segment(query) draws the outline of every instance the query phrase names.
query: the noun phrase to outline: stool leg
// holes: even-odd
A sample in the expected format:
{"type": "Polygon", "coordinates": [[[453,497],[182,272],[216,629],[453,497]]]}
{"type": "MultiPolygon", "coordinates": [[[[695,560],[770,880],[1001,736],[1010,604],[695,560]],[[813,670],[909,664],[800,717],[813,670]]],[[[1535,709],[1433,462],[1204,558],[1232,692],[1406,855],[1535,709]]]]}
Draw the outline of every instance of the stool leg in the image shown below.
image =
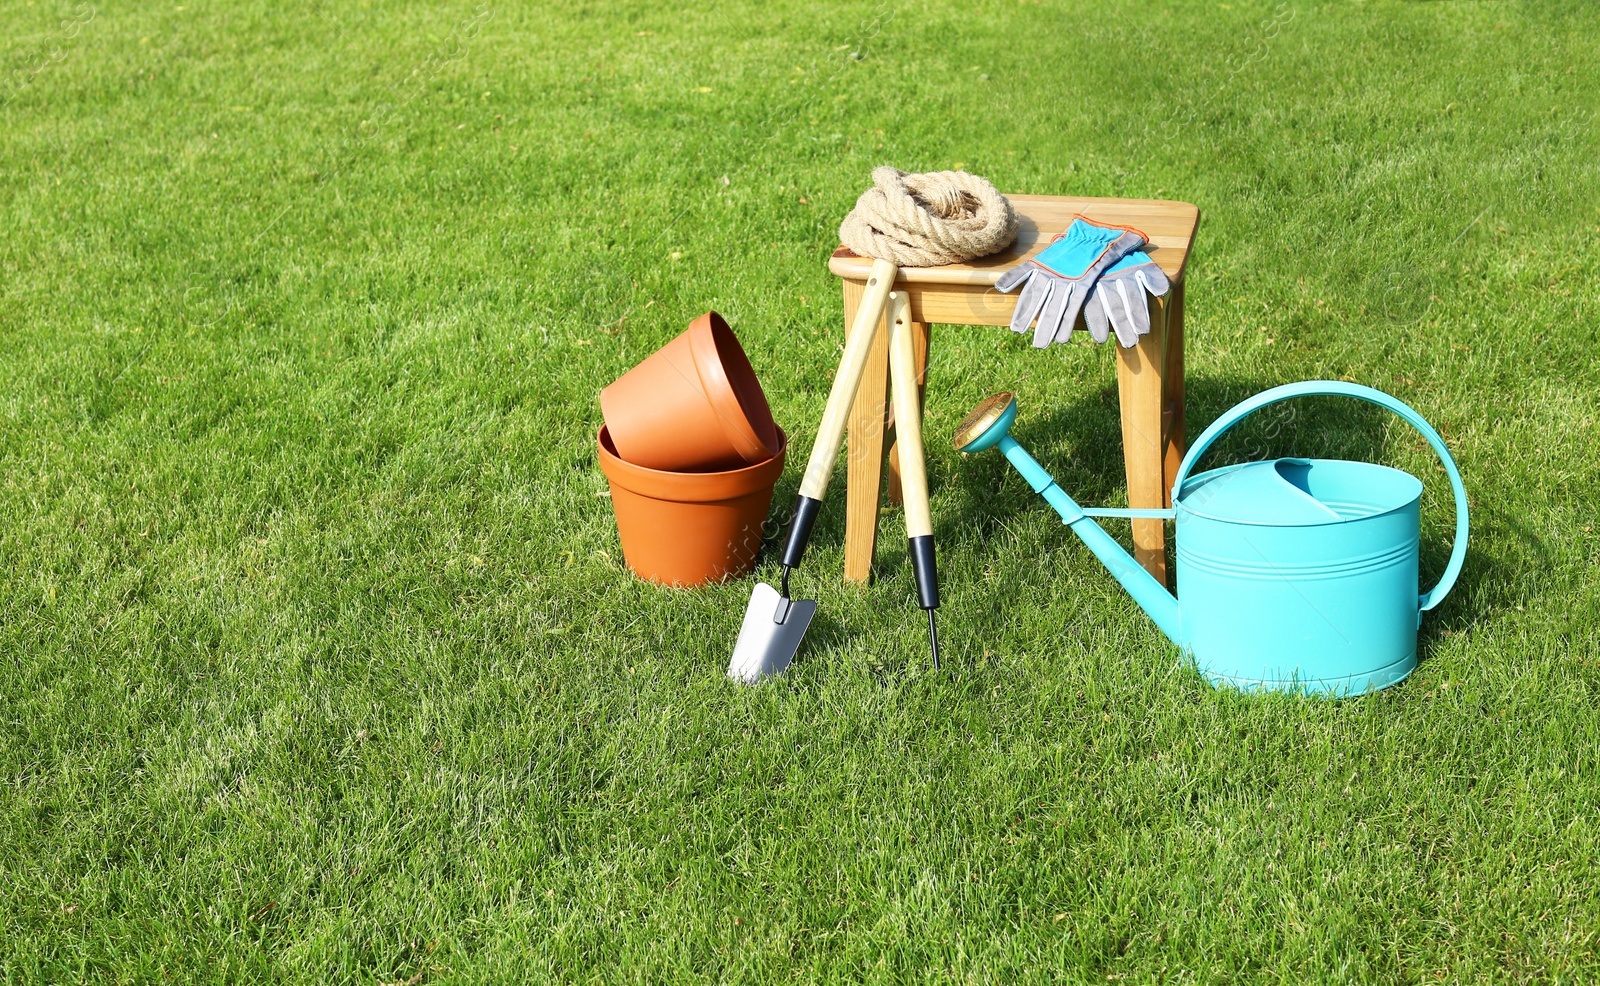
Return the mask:
{"type": "MultiPolygon", "coordinates": [[[[928,322],[911,322],[910,327],[914,349],[919,411],[925,410],[925,399],[930,336],[928,322]]],[[[897,438],[890,446],[887,459],[888,476],[887,483],[888,500],[895,505],[900,505],[902,501],[900,478],[899,443],[897,438]]],[[[891,401],[890,427],[893,428],[893,414],[891,401]]]]}
{"type": "MultiPolygon", "coordinates": [[[[880,321],[880,329],[869,352],[861,381],[849,414],[847,454],[847,503],[844,576],[847,581],[867,582],[870,578],[877,531],[879,501],[888,413],[889,333],[880,321]]],[[[864,283],[846,280],[843,284],[845,323],[852,324],[864,290],[864,283]]]]}
{"type": "MultiPolygon", "coordinates": [[[[1134,348],[1125,349],[1115,343],[1118,357],[1117,371],[1129,506],[1135,508],[1158,508],[1165,505],[1163,419],[1164,380],[1167,368],[1165,312],[1153,299],[1151,314],[1151,329],[1134,348]]],[[[1164,523],[1161,519],[1138,519],[1131,521],[1136,560],[1159,581],[1166,583],[1164,523]]]]}
{"type": "Polygon", "coordinates": [[[1185,385],[1183,324],[1184,285],[1181,280],[1175,284],[1165,300],[1167,328],[1167,347],[1165,389],[1165,405],[1163,411],[1163,431],[1165,438],[1165,451],[1163,465],[1163,503],[1170,508],[1171,488],[1186,450],[1185,385]]]}

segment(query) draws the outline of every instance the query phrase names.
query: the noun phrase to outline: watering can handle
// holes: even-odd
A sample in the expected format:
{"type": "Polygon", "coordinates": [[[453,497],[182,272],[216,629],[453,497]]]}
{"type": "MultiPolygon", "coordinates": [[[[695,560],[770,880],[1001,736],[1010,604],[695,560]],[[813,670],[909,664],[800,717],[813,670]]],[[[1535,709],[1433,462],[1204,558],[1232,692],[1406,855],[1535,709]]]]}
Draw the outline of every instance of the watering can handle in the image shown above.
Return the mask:
{"type": "Polygon", "coordinates": [[[1209,426],[1189,449],[1176,474],[1172,494],[1175,503],[1192,468],[1211,445],[1236,423],[1263,407],[1299,396],[1346,396],[1369,402],[1395,413],[1419,432],[1439,455],[1452,485],[1455,503],[1456,527],[1452,552],[1444,572],[1433,588],[1419,597],[1420,610],[1427,611],[1438,605],[1455,584],[1462,568],[1468,541],[1469,517],[1466,493],[1458,468],[1442,438],[1417,412],[1399,400],[1376,389],[1357,384],[1338,381],[1306,381],[1279,386],[1260,393],[1231,408],[1209,426]]]}

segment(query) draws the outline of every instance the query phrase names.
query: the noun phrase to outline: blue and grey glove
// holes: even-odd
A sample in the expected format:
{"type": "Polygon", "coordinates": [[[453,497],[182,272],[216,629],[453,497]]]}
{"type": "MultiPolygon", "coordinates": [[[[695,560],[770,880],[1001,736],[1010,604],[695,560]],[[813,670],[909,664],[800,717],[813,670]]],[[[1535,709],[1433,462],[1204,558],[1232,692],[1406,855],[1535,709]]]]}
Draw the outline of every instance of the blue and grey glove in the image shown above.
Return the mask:
{"type": "Polygon", "coordinates": [[[1083,310],[1083,316],[1092,338],[1098,343],[1105,342],[1112,327],[1121,345],[1126,349],[1136,345],[1139,337],[1150,332],[1149,308],[1146,296],[1163,297],[1170,289],[1170,281],[1145,251],[1137,250],[1123,258],[1104,272],[1091,288],[1083,310]]]}
{"type": "Polygon", "coordinates": [[[1143,234],[1130,228],[1102,225],[1079,217],[1045,250],[1002,275],[996,284],[998,290],[1006,293],[1026,281],[1027,285],[1019,297],[1010,325],[1012,331],[1024,334],[1037,317],[1032,345],[1043,349],[1053,341],[1066,342],[1095,281],[1101,274],[1128,254],[1141,248],[1147,242],[1143,234]]]}

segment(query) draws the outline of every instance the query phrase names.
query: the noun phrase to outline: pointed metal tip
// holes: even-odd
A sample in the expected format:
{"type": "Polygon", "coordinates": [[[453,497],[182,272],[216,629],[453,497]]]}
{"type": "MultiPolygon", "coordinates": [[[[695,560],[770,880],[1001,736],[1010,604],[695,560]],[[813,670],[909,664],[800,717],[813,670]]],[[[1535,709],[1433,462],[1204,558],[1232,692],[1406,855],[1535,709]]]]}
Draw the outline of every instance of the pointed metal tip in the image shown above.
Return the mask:
{"type": "Polygon", "coordinates": [[[935,616],[936,610],[931,608],[927,610],[929,623],[930,648],[931,648],[933,668],[937,671],[940,667],[940,661],[938,637],[935,616]]]}

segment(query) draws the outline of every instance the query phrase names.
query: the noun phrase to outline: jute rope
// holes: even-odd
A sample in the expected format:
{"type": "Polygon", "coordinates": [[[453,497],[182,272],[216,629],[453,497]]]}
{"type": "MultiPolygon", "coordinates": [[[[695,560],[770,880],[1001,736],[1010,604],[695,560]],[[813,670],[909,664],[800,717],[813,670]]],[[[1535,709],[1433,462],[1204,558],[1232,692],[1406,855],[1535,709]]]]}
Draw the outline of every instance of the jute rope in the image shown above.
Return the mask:
{"type": "Polygon", "coordinates": [[[950,171],[908,174],[888,165],[873,170],[874,187],[863,193],[840,227],[840,241],[858,255],[891,261],[901,267],[924,267],[955,263],[999,251],[1015,242],[1018,221],[1008,200],[985,179],[964,172],[950,171]]]}

